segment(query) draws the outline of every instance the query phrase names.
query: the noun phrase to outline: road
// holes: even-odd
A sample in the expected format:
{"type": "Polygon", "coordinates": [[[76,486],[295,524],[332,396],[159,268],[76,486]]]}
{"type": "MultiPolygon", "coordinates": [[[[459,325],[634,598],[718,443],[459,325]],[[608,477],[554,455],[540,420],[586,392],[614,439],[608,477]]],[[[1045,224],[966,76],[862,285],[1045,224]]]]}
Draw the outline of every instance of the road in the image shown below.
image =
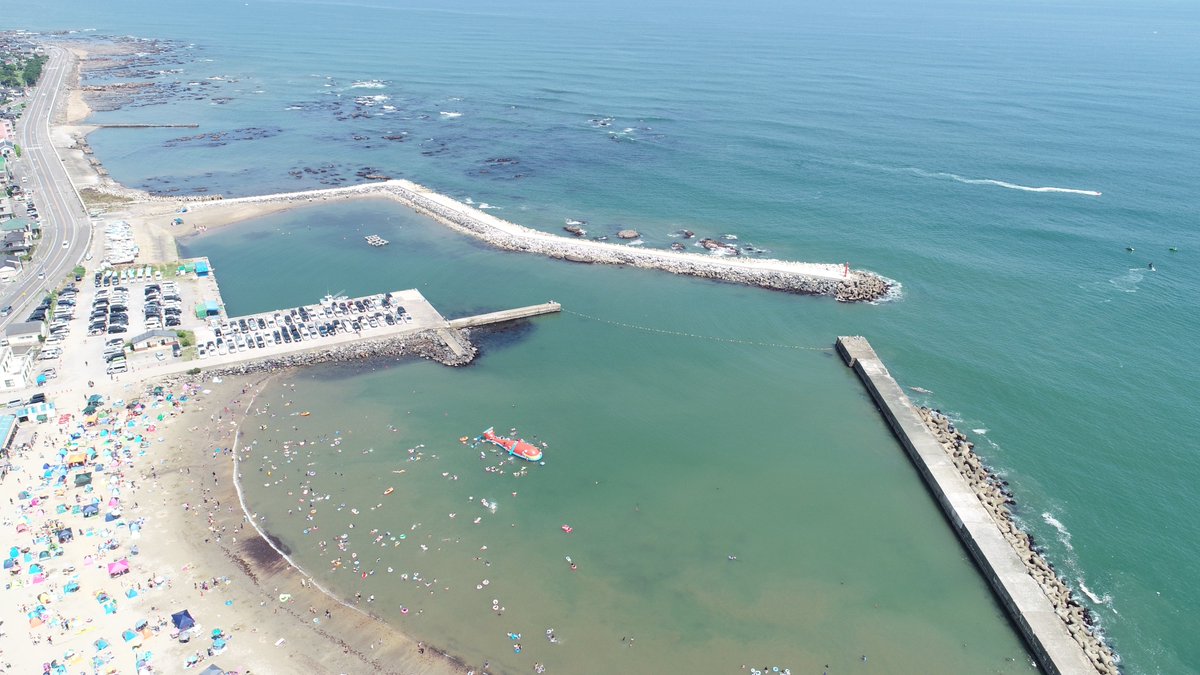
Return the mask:
{"type": "Polygon", "coordinates": [[[21,184],[27,191],[31,189],[40,214],[43,230],[32,260],[15,281],[0,290],[0,308],[12,305],[14,309],[10,316],[0,318],[0,330],[13,322],[23,321],[32,307],[42,297],[43,291],[48,290],[83,260],[91,243],[91,226],[86,210],[51,140],[50,123],[55,110],[66,93],[66,79],[70,74],[70,61],[66,52],[59,47],[48,47],[49,59],[17,126],[16,141],[22,148],[22,156],[12,167],[15,176],[28,176],[28,181],[21,184]],[[37,279],[37,272],[44,269],[46,279],[37,279]]]}

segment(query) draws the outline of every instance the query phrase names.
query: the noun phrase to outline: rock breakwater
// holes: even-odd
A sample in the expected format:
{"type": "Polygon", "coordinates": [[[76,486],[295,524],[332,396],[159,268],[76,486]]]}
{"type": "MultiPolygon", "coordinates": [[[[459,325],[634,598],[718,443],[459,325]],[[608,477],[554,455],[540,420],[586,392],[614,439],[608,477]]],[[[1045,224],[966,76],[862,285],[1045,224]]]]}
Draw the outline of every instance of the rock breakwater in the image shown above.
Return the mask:
{"type": "Polygon", "coordinates": [[[925,425],[939,442],[997,524],[1005,539],[1012,545],[1032,576],[1043,590],[1074,640],[1079,643],[1088,659],[1098,672],[1104,675],[1116,675],[1120,672],[1116,656],[1109,646],[1099,637],[1092,613],[1079,600],[1075,593],[1042,555],[1032,537],[1017,526],[1010,509],[1015,503],[1006,483],[985,466],[973,449],[974,445],[942,412],[926,407],[918,407],[917,411],[925,425]]]}
{"type": "Polygon", "coordinates": [[[207,369],[203,371],[206,376],[237,376],[258,373],[268,373],[279,370],[328,363],[353,361],[375,358],[395,358],[416,357],[430,359],[449,366],[463,366],[472,362],[479,351],[471,342],[469,329],[456,330],[446,329],[456,335],[465,354],[460,355],[450,348],[434,329],[405,335],[332,346],[325,349],[274,356],[252,361],[207,369]]]}
{"type": "Polygon", "coordinates": [[[874,273],[836,265],[822,265],[770,260],[727,260],[689,253],[632,248],[599,242],[583,241],[552,235],[501,220],[409,182],[397,180],[379,186],[414,209],[458,231],[471,235],[499,249],[544,255],[551,258],[596,264],[623,265],[800,294],[831,296],[842,302],[869,302],[886,298],[895,283],[874,273]]]}
{"type": "Polygon", "coordinates": [[[810,263],[765,259],[750,259],[635,247],[580,239],[576,231],[572,237],[559,236],[508,222],[406,180],[391,180],[358,185],[226,199],[219,195],[163,197],[105,182],[96,190],[136,201],[184,201],[202,206],[205,202],[227,204],[284,202],[299,205],[334,199],[365,197],[391,198],[440,223],[502,250],[535,254],[555,259],[581,263],[628,266],[797,294],[830,296],[841,302],[872,302],[887,298],[897,287],[896,282],[869,271],[850,269],[848,265],[810,263]]]}

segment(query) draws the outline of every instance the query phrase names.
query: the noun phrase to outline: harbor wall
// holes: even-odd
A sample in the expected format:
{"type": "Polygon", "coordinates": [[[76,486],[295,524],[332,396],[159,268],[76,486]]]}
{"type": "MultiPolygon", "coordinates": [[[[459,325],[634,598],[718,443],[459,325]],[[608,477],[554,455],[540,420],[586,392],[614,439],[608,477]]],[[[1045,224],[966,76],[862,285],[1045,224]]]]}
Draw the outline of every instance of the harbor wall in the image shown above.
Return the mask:
{"type": "Polygon", "coordinates": [[[1090,675],[1119,672],[1110,652],[1106,649],[1088,654],[1086,645],[1069,630],[1068,613],[1054,603],[1031,573],[1031,561],[1024,560],[1005,536],[1001,525],[985,507],[980,497],[891,375],[865,338],[844,336],[837,339],[836,350],[860,378],[946,516],[1026,642],[1041,668],[1052,675],[1090,675]]]}

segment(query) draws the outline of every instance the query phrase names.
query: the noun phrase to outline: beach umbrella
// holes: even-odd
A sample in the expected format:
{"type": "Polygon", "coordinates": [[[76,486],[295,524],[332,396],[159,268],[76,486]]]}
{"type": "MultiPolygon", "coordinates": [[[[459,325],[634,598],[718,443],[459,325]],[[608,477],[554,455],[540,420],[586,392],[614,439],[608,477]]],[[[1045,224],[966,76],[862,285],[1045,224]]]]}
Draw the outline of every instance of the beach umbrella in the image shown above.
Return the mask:
{"type": "Polygon", "coordinates": [[[96,640],[94,644],[97,651],[101,651],[109,647],[109,643],[105,639],[101,638],[101,639],[96,640]]]}
{"type": "Polygon", "coordinates": [[[134,639],[138,636],[136,632],[127,629],[122,633],[122,637],[124,641],[128,642],[134,639]]]}
{"type": "Polygon", "coordinates": [[[30,566],[28,573],[31,574],[38,574],[42,573],[42,567],[38,564],[34,564],[30,566]]]}
{"type": "Polygon", "coordinates": [[[107,569],[110,577],[127,573],[129,570],[129,562],[125,559],[124,559],[108,564],[107,569]]]}
{"type": "Polygon", "coordinates": [[[71,581],[64,588],[64,592],[69,593],[75,592],[79,590],[79,583],[71,581]]]}
{"type": "Polygon", "coordinates": [[[187,609],[185,609],[172,615],[172,620],[174,627],[182,631],[183,630],[187,630],[195,626],[195,621],[187,609]]]}
{"type": "Polygon", "coordinates": [[[129,600],[138,596],[137,590],[134,588],[129,588],[126,592],[126,596],[129,600]]]}
{"type": "Polygon", "coordinates": [[[6,558],[3,563],[3,569],[9,569],[13,568],[16,564],[15,560],[11,558],[6,558]]]}
{"type": "Polygon", "coordinates": [[[10,548],[9,555],[10,558],[17,558],[20,553],[19,547],[14,546],[10,548]]]}

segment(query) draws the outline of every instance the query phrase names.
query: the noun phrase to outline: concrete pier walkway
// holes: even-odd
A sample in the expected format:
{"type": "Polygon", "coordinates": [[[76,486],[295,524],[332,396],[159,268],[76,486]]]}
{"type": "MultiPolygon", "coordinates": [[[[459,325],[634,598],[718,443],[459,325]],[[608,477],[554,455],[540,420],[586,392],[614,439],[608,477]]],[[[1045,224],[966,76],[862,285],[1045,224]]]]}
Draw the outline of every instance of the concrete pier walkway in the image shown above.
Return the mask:
{"type": "Polygon", "coordinates": [[[912,403],[891,375],[865,337],[838,337],[836,348],[846,362],[859,376],[962,541],[1028,645],[1041,668],[1052,675],[1095,675],[1097,671],[1055,610],[1051,602],[969,484],[953,463],[945,450],[921,419],[912,403]]]}
{"type": "Polygon", "coordinates": [[[500,311],[455,319],[449,321],[449,327],[453,329],[469,328],[498,323],[552,313],[561,312],[561,304],[552,301],[547,303],[500,311]]]}

